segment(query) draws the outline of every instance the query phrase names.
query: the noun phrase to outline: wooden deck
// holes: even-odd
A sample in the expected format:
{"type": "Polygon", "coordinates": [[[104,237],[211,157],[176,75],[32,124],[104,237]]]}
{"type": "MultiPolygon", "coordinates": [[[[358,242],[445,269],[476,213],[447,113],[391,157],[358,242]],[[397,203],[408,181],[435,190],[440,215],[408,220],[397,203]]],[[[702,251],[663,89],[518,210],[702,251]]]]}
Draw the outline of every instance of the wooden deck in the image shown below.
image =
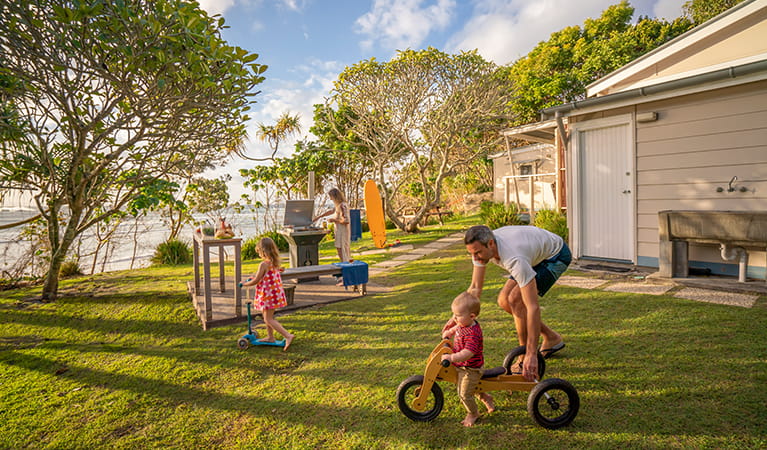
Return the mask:
{"type": "MultiPolygon", "coordinates": [[[[361,290],[355,291],[351,287],[345,288],[336,285],[336,279],[330,275],[341,272],[339,268],[331,265],[320,265],[311,270],[307,268],[294,268],[286,269],[281,276],[287,281],[305,276],[319,276],[318,281],[300,281],[296,286],[293,305],[277,310],[277,314],[324,304],[356,298],[363,296],[361,290]]],[[[195,292],[195,282],[190,280],[187,284],[195,309],[204,329],[247,322],[247,302],[253,299],[243,298],[240,311],[236,311],[235,302],[235,289],[240,290],[242,296],[246,295],[246,289],[236,288],[237,283],[232,276],[226,277],[225,286],[236,286],[221,293],[217,282],[211,292],[212,314],[211,319],[206,319],[205,297],[202,284],[199,292],[195,292]]],[[[386,291],[382,286],[366,285],[367,293],[373,294],[386,291]]],[[[260,314],[255,314],[256,323],[260,323],[260,314]]]]}

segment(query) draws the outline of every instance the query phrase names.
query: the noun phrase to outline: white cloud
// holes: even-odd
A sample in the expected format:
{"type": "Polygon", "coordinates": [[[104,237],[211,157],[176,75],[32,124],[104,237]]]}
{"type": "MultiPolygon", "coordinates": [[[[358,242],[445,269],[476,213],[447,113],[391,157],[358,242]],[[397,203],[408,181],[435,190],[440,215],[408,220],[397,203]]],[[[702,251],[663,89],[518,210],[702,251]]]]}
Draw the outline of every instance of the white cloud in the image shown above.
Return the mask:
{"type": "Polygon", "coordinates": [[[670,21],[682,15],[682,7],[687,0],[660,0],[653,6],[653,15],[658,18],[662,18],[670,21]]]}
{"type": "Polygon", "coordinates": [[[305,5],[305,1],[297,0],[281,0],[281,2],[287,9],[298,12],[302,10],[303,9],[305,5]]]}
{"type": "Polygon", "coordinates": [[[222,14],[229,9],[235,5],[235,0],[198,0],[201,8],[206,11],[210,15],[222,14]]]}
{"type": "MultiPolygon", "coordinates": [[[[462,30],[457,33],[448,41],[446,51],[452,52],[477,49],[482,56],[499,64],[507,64],[524,56],[540,42],[548,39],[550,34],[569,26],[581,26],[586,18],[598,18],[602,12],[617,1],[607,0],[516,0],[512,1],[490,0],[476,4],[471,18],[467,21],[462,30]]],[[[653,14],[675,18],[680,15],[684,0],[660,0],[656,2],[649,0],[640,0],[630,2],[636,8],[635,16],[643,11],[650,11],[651,5],[654,3],[653,14]]]]}
{"type": "Polygon", "coordinates": [[[455,0],[437,0],[430,4],[423,5],[424,0],[375,0],[372,10],[357,19],[355,23],[355,32],[368,37],[359,44],[363,50],[369,50],[377,46],[382,48],[394,50],[419,47],[432,30],[445,29],[449,24],[456,6],[455,0]]]}
{"type": "Polygon", "coordinates": [[[507,64],[525,55],[539,42],[547,39],[550,34],[565,27],[582,23],[585,18],[598,16],[605,7],[602,0],[583,0],[576,2],[568,0],[522,0],[510,3],[496,2],[477,6],[474,16],[466,24],[461,32],[448,42],[449,51],[478,49],[479,53],[484,57],[499,64],[507,64]]]}
{"type": "MultiPolygon", "coordinates": [[[[323,61],[314,59],[294,68],[296,81],[275,79],[268,80],[262,87],[264,92],[256,97],[257,102],[251,111],[251,120],[247,127],[249,139],[245,144],[247,156],[253,158],[264,158],[270,156],[271,150],[266,143],[260,141],[257,136],[257,129],[259,122],[268,125],[274,124],[279,117],[286,112],[292,115],[300,114],[301,135],[292,136],[280,144],[277,157],[289,157],[295,151],[295,143],[307,137],[311,140],[316,138],[308,131],[313,124],[313,104],[323,103],[325,97],[331,89],[338,75],[343,69],[343,64],[333,61],[323,61]]],[[[242,185],[243,180],[239,175],[239,170],[267,163],[251,161],[235,158],[224,167],[218,168],[205,176],[213,177],[228,173],[233,179],[229,185],[231,201],[237,200],[245,191],[242,185]]]]}

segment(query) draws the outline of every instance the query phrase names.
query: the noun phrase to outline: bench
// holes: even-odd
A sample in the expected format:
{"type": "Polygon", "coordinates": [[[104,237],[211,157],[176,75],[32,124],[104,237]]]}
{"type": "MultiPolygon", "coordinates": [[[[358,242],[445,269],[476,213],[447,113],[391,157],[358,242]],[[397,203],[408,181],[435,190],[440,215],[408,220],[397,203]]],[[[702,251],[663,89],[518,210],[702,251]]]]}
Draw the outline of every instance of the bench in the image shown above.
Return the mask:
{"type": "MultiPolygon", "coordinates": [[[[342,268],[334,264],[326,264],[322,265],[314,265],[293,267],[285,269],[281,274],[282,280],[295,280],[299,282],[303,279],[315,279],[320,276],[329,275],[333,275],[342,276],[342,268]]],[[[293,303],[294,292],[296,287],[296,284],[283,284],[287,296],[289,305],[293,303]]],[[[359,290],[362,295],[367,295],[366,283],[362,283],[359,287],[355,286],[354,289],[355,291],[359,290]]],[[[252,295],[250,289],[254,286],[248,286],[246,296],[249,299],[252,295]]]]}
{"type": "MultiPolygon", "coordinates": [[[[435,207],[437,208],[433,208],[424,214],[420,223],[421,227],[425,225],[430,217],[437,217],[440,225],[444,225],[443,217],[449,217],[454,213],[451,211],[441,211],[439,207],[435,207]]],[[[412,220],[416,215],[414,210],[410,210],[411,214],[403,214],[401,217],[403,221],[412,220]]]]}

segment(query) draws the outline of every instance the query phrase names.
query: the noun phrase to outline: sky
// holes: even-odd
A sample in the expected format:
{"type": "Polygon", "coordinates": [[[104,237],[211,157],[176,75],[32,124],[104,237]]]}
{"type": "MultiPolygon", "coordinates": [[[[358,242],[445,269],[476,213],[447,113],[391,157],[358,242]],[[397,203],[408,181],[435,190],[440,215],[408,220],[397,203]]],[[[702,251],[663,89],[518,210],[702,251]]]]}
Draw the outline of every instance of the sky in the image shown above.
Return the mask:
{"type": "MultiPolygon", "coordinates": [[[[337,77],[346,67],[371,58],[386,62],[396,56],[397,50],[434,48],[450,53],[476,49],[484,58],[504,66],[524,56],[540,42],[548,40],[550,34],[569,26],[582,25],[585,19],[599,17],[602,11],[621,0],[198,0],[202,8],[212,15],[219,14],[224,17],[227,28],[221,32],[229,43],[259,55],[257,62],[269,66],[264,75],[266,80],[255,88],[261,91],[251,109],[245,155],[261,159],[272,153],[267,145],[257,139],[257,124],[273,125],[283,113],[301,116],[301,133],[280,144],[279,157],[291,156],[296,140],[315,138],[309,132],[312,122],[314,104],[321,103],[330,93],[337,77]]],[[[635,9],[634,20],[641,16],[673,19],[681,15],[684,0],[629,0],[635,9]]],[[[237,158],[206,176],[231,175],[230,200],[234,203],[245,191],[238,170],[258,163],[237,158]]]]}

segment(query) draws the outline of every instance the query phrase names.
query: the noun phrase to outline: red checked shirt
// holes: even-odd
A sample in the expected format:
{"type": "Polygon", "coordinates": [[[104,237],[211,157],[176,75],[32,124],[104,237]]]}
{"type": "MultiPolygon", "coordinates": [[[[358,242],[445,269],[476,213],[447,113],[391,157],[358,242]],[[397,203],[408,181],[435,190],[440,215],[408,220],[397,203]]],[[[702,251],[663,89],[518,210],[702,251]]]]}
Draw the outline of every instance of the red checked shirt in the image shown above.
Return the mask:
{"type": "Polygon", "coordinates": [[[456,353],[464,349],[470,350],[473,354],[471,358],[462,362],[455,362],[454,365],[461,367],[482,368],[484,364],[483,351],[483,334],[479,324],[476,320],[473,325],[466,327],[459,327],[454,338],[453,351],[456,353]]]}

